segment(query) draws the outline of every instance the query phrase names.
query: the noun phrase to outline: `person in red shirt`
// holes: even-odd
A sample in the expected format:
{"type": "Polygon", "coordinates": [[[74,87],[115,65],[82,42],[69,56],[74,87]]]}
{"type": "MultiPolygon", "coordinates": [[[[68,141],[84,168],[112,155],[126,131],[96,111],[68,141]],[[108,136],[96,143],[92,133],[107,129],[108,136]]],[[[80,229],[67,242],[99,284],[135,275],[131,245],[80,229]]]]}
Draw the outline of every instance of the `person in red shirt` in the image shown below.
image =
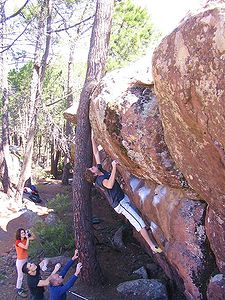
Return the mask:
{"type": "Polygon", "coordinates": [[[28,296],[22,288],[23,275],[22,268],[25,262],[27,262],[28,256],[28,252],[29,244],[30,240],[34,240],[35,239],[34,235],[30,234],[30,233],[25,231],[23,228],[19,228],[16,232],[16,240],[15,245],[17,257],[16,261],[17,275],[17,281],[16,285],[17,293],[20,296],[24,298],[28,296]]]}

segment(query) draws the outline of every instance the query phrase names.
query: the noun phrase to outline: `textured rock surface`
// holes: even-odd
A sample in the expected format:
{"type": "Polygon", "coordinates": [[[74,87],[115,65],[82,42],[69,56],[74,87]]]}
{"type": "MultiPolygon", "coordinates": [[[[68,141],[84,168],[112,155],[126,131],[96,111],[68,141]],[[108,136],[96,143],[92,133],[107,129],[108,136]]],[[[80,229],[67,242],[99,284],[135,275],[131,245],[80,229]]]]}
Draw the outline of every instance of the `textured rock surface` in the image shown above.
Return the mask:
{"type": "MultiPolygon", "coordinates": [[[[225,193],[225,137],[224,133],[225,117],[225,11],[225,1],[209,1],[205,7],[183,21],[179,27],[161,42],[154,54],[153,61],[153,69],[155,84],[155,88],[164,129],[165,139],[171,154],[178,167],[184,175],[190,186],[204,198],[209,204],[205,221],[206,232],[220,272],[225,273],[224,239],[225,193]]],[[[223,295],[224,283],[214,281],[209,283],[208,292],[208,299],[224,299],[223,295]]]]}
{"type": "Polygon", "coordinates": [[[71,122],[76,124],[77,122],[77,111],[79,102],[76,102],[63,113],[64,118],[71,122]]]}
{"type": "Polygon", "coordinates": [[[122,283],[117,287],[117,291],[123,295],[126,296],[132,296],[134,300],[135,299],[150,300],[167,300],[168,298],[166,288],[161,282],[157,280],[143,279],[136,279],[138,280],[129,281],[122,283]]]}
{"type": "Polygon", "coordinates": [[[225,115],[225,7],[224,1],[209,1],[208,5],[183,21],[180,26],[164,39],[154,53],[153,60],[153,71],[157,97],[159,102],[160,110],[165,133],[165,139],[176,164],[185,176],[188,182],[213,208],[219,214],[225,216],[225,137],[224,133],[225,115]]]}
{"type": "Polygon", "coordinates": [[[127,183],[128,191],[130,196],[136,204],[139,209],[144,213],[147,220],[151,220],[150,227],[154,237],[166,256],[166,261],[161,256],[157,256],[157,260],[169,277],[174,279],[181,290],[183,290],[188,299],[204,299],[207,285],[210,275],[215,270],[215,263],[214,258],[208,244],[205,228],[205,220],[206,204],[202,201],[198,201],[190,199],[195,195],[184,190],[171,188],[166,186],[149,184],[137,178],[130,178],[123,173],[123,177],[127,183]],[[174,276],[177,272],[180,278],[174,276]]]}
{"type": "Polygon", "coordinates": [[[210,300],[221,300],[225,299],[225,279],[223,275],[224,274],[218,274],[214,276],[213,276],[210,281],[208,286],[207,297],[210,300]]]}
{"type": "Polygon", "coordinates": [[[205,287],[215,266],[214,260],[208,245],[204,226],[206,205],[191,189],[181,189],[185,184],[185,180],[175,166],[164,141],[162,128],[159,113],[155,114],[157,103],[156,97],[146,97],[145,105],[142,104],[143,92],[151,94],[150,86],[132,87],[131,72],[127,77],[127,69],[109,74],[102,82],[103,92],[93,100],[91,107],[91,119],[95,134],[107,153],[113,158],[119,159],[121,165],[118,169],[122,176],[121,183],[124,189],[149,222],[154,237],[164,252],[165,257],[157,256],[158,263],[162,266],[168,276],[176,281],[180,289],[184,292],[188,299],[203,299],[206,295],[205,287]],[[169,167],[165,167],[159,149],[163,149],[170,162],[169,167]],[[161,133],[156,140],[157,133],[161,133]],[[132,137],[132,142],[127,143],[132,137]],[[158,182],[165,182],[159,185],[158,182]]]}
{"type": "Polygon", "coordinates": [[[224,274],[225,277],[225,253],[224,249],[225,245],[225,223],[224,219],[217,215],[213,210],[209,208],[207,212],[206,221],[206,225],[205,223],[207,235],[210,242],[210,246],[212,249],[216,258],[218,268],[219,268],[220,272],[224,274]]]}
{"type": "Polygon", "coordinates": [[[102,93],[96,98],[92,100],[91,109],[91,120],[95,135],[111,158],[119,160],[121,164],[118,168],[122,176],[121,184],[150,224],[154,238],[163,250],[164,254],[155,258],[169,277],[175,280],[188,299],[205,299],[207,284],[215,267],[215,261],[209,246],[205,230],[205,222],[206,206],[205,202],[199,200],[198,195],[190,189],[181,187],[188,187],[185,179],[177,168],[171,156],[164,139],[164,135],[157,104],[152,85],[133,84],[135,76],[126,69],[124,70],[116,71],[106,76],[102,82],[102,93]]]}
{"type": "MultiPolygon", "coordinates": [[[[102,93],[91,102],[91,120],[97,136],[104,140],[104,148],[106,152],[112,154],[112,158],[117,158],[126,169],[136,176],[152,180],[158,183],[163,183],[178,187],[181,186],[182,174],[176,168],[164,140],[163,131],[156,99],[153,90],[152,85],[142,84],[132,84],[137,81],[133,76],[134,75],[129,68],[109,73],[102,81],[102,93]]],[[[135,68],[141,67],[138,62],[135,68]]]]}

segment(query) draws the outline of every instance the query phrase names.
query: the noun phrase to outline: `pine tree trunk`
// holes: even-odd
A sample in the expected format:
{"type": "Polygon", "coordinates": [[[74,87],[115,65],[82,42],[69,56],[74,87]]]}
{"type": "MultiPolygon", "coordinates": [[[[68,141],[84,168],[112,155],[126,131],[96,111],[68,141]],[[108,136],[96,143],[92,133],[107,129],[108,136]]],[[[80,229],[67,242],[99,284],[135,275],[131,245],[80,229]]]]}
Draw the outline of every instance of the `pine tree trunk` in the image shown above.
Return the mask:
{"type": "Polygon", "coordinates": [[[24,184],[27,179],[31,176],[31,170],[33,150],[34,144],[34,140],[36,132],[37,120],[39,112],[39,107],[41,103],[42,84],[43,84],[44,77],[48,54],[49,53],[50,41],[51,35],[49,30],[50,26],[49,22],[51,22],[52,0],[42,0],[42,3],[39,20],[38,31],[35,50],[35,59],[34,64],[32,81],[31,88],[31,96],[29,112],[29,120],[28,118],[29,125],[27,141],[24,158],[16,193],[15,198],[16,202],[21,202],[24,184]],[[47,17],[47,29],[46,40],[44,40],[45,35],[42,33],[44,33],[46,17],[47,17]],[[42,58],[40,62],[41,50],[44,45],[45,41],[45,49],[42,58]]]}
{"type": "MultiPolygon", "coordinates": [[[[73,93],[72,95],[73,87],[73,83],[72,85],[73,79],[73,69],[74,63],[73,65],[74,57],[75,42],[72,42],[70,47],[70,51],[68,63],[68,67],[67,86],[67,108],[69,108],[73,103],[73,93]]],[[[68,168],[69,158],[67,153],[65,153],[64,164],[62,178],[62,184],[67,185],[69,184],[69,170],[68,168]]],[[[68,121],[66,121],[66,128],[65,133],[67,138],[67,142],[69,145],[69,141],[71,141],[72,134],[73,132],[73,128],[72,124],[68,121]]],[[[68,144],[68,148],[69,150],[69,146],[68,144]]]]}
{"type": "Polygon", "coordinates": [[[70,167],[69,159],[66,156],[64,159],[64,164],[62,178],[62,184],[64,185],[68,185],[69,183],[70,167]]]}
{"type": "Polygon", "coordinates": [[[84,176],[85,168],[92,166],[91,129],[89,119],[89,112],[90,98],[94,91],[98,88],[100,81],[104,74],[108,46],[111,27],[113,5],[114,1],[112,0],[98,0],[97,2],[95,18],[91,38],[88,60],[88,67],[85,82],[80,96],[80,100],[77,115],[77,123],[75,144],[76,146],[73,185],[73,200],[75,231],[75,242],[80,254],[83,265],[82,271],[80,277],[82,281],[89,285],[93,285],[100,284],[102,276],[99,264],[97,260],[94,239],[92,223],[92,212],[90,194],[91,185],[85,181],[84,176]]]}
{"type": "Polygon", "coordinates": [[[37,148],[38,146],[37,160],[37,164],[42,163],[42,162],[41,158],[42,154],[41,150],[43,141],[42,140],[42,136],[39,136],[38,139],[37,148]]]}
{"type": "Polygon", "coordinates": [[[3,104],[3,108],[2,127],[2,146],[4,159],[3,160],[3,174],[2,183],[4,191],[7,195],[11,195],[12,194],[10,178],[9,174],[10,170],[9,171],[10,161],[9,141],[9,129],[8,110],[8,94],[6,89],[4,89],[3,94],[2,100],[3,104]]]}
{"type": "Polygon", "coordinates": [[[58,163],[61,155],[61,151],[60,150],[56,150],[55,147],[54,143],[52,143],[51,146],[51,173],[54,177],[56,180],[58,176],[58,163]]]}
{"type": "MultiPolygon", "coordinates": [[[[3,187],[4,192],[10,195],[13,193],[12,188],[10,177],[10,171],[13,171],[9,169],[10,167],[10,163],[9,138],[9,108],[8,106],[9,102],[8,95],[7,72],[7,61],[6,52],[2,52],[0,55],[0,96],[2,99],[2,136],[0,148],[0,175],[3,187]]],[[[4,38],[6,37],[5,26],[5,9],[4,7],[5,3],[1,1],[0,6],[0,16],[1,20],[0,25],[0,39],[1,49],[4,49],[4,38]]]]}

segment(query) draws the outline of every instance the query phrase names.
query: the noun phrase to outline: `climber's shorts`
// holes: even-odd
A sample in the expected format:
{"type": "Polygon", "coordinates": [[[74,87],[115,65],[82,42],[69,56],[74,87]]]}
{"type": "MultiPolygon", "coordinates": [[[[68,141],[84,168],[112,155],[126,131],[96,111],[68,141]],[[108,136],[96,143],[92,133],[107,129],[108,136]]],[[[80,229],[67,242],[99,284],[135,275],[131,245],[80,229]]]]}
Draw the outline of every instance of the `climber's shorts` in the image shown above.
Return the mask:
{"type": "Polygon", "coordinates": [[[125,196],[115,208],[114,208],[117,213],[119,214],[123,214],[126,218],[135,228],[138,232],[143,228],[145,227],[145,224],[138,211],[137,212],[137,208],[132,204],[127,195],[125,195],[125,196]]]}

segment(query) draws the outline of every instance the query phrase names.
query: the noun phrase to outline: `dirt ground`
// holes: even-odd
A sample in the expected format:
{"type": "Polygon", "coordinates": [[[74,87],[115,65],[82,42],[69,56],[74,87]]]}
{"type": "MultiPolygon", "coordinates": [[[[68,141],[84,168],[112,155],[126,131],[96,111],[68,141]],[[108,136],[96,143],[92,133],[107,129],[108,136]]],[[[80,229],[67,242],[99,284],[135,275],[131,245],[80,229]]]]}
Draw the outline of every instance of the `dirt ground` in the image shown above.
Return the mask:
{"type": "MultiPolygon", "coordinates": [[[[99,194],[94,193],[92,201],[93,205],[93,216],[99,219],[99,224],[93,224],[96,241],[98,258],[105,280],[104,286],[90,287],[77,281],[71,290],[90,300],[114,300],[129,299],[119,295],[116,290],[117,285],[123,282],[135,279],[140,278],[133,272],[143,266],[146,268],[150,279],[159,279],[168,287],[169,299],[178,300],[182,299],[171,294],[171,283],[159,267],[154,262],[152,257],[146,254],[137,241],[133,238],[131,226],[127,225],[126,235],[123,240],[126,247],[123,251],[119,251],[114,247],[112,242],[115,232],[123,225],[125,220],[120,218],[109,205],[106,200],[102,198],[99,194]]],[[[0,260],[0,274],[1,300],[23,299],[16,295],[15,285],[16,281],[16,275],[15,262],[16,258],[14,248],[14,238],[15,232],[18,227],[30,228],[35,220],[31,215],[24,212],[14,218],[9,221],[3,230],[1,225],[0,236],[1,257],[0,260]]],[[[58,193],[62,193],[66,190],[71,189],[71,187],[63,187],[59,181],[52,180],[47,182],[42,182],[37,186],[44,203],[40,206],[44,209],[48,200],[54,197],[58,193]]],[[[67,299],[72,300],[76,300],[80,298],[68,293],[67,299]]],[[[37,214],[41,217],[41,209],[37,209],[37,214]]]]}

